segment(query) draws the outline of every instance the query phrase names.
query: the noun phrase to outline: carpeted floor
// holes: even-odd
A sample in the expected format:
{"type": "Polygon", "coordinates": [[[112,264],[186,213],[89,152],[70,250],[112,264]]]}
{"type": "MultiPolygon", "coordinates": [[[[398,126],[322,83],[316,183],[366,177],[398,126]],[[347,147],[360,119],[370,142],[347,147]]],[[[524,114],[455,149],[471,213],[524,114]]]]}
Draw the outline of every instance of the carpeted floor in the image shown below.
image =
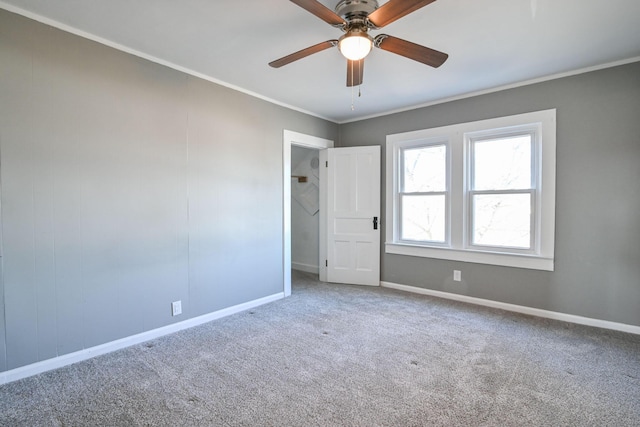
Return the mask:
{"type": "Polygon", "coordinates": [[[0,387],[0,425],[5,426],[480,426],[640,426],[640,337],[541,319],[386,289],[319,283],[311,274],[295,272],[292,297],[185,331],[0,387]]]}

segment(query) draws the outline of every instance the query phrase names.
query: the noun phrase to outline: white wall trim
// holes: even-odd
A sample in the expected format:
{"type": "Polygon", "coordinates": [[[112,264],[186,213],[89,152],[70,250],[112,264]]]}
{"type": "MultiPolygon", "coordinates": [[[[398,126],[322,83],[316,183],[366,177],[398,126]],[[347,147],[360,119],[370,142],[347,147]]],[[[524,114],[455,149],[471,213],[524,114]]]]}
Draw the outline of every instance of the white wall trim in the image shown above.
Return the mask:
{"type": "Polygon", "coordinates": [[[335,123],[336,121],[313,112],[288,104],[279,101],[210,76],[142,52],[124,45],[109,40],[55,20],[4,2],[0,0],[0,8],[61,30],[115,49],[187,74],[231,89],[265,101],[279,106],[335,123]]]}
{"type": "Polygon", "coordinates": [[[207,75],[139,51],[60,22],[5,2],[0,0],[0,8],[23,16],[61,30],[156,63],[211,82],[246,94],[283,107],[325,120],[338,124],[345,124],[390,115],[477,96],[562,78],[632,63],[640,61],[639,56],[564,72],[552,74],[545,76],[482,90],[475,91],[414,105],[363,116],[357,117],[342,121],[322,116],[314,112],[305,110],[295,106],[278,101],[207,75]]]}
{"type": "Polygon", "coordinates": [[[200,316],[131,336],[96,346],[24,366],[0,373],[0,385],[15,381],[92,358],[160,337],[193,327],[237,313],[284,298],[283,292],[233,306],[200,316]]]}
{"type": "Polygon", "coordinates": [[[193,70],[153,56],[74,27],[5,2],[0,0],[0,8],[23,16],[61,30],[156,63],[176,70],[246,94],[283,107],[325,120],[338,124],[346,124],[413,110],[477,96],[562,78],[632,63],[640,61],[638,56],[621,60],[549,75],[491,88],[475,91],[414,105],[363,116],[357,117],[342,121],[322,116],[314,112],[305,110],[262,95],[193,70]]]}
{"type": "Polygon", "coordinates": [[[436,99],[432,101],[387,111],[336,122],[341,125],[385,116],[419,109],[455,101],[493,93],[535,84],[583,74],[633,63],[640,61],[640,56],[630,58],[564,72],[552,74],[536,78],[476,91],[469,92],[444,98],[436,99]]]}
{"type": "Polygon", "coordinates": [[[580,316],[506,303],[463,295],[434,290],[388,282],[381,281],[380,285],[383,287],[430,296],[478,305],[488,307],[544,318],[600,328],[640,335],[640,326],[626,324],[580,316]]]}
{"type": "Polygon", "coordinates": [[[311,265],[303,263],[296,262],[292,262],[291,267],[293,269],[297,270],[314,274],[319,274],[319,266],[315,265],[311,265]]]}

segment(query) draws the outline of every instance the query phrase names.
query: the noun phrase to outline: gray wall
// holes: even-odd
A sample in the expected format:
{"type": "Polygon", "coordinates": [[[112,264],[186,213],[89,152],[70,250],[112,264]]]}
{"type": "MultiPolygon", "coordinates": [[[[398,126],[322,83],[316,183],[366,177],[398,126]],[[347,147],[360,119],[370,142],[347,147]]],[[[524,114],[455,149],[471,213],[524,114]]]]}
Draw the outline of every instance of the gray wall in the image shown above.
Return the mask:
{"type": "Polygon", "coordinates": [[[0,10],[0,165],[3,248],[0,302],[0,372],[135,334],[282,291],[282,132],[284,128],[342,142],[341,146],[383,144],[388,134],[551,108],[558,109],[556,267],[554,273],[382,254],[382,280],[636,325],[640,325],[640,119],[640,63],[628,65],[339,126],[286,109],[79,38],[0,10]],[[170,317],[170,301],[183,300],[183,316],[170,317]],[[451,281],[453,268],[463,271],[463,283],[451,281]]]}
{"type": "Polygon", "coordinates": [[[340,125],[340,146],[385,144],[385,135],[396,133],[553,108],[557,108],[557,166],[555,272],[548,272],[385,254],[382,247],[382,280],[397,283],[634,325],[640,325],[640,62],[627,65],[465,99],[364,121],[340,125]],[[452,282],[453,269],[462,270],[463,282],[452,282]]]}
{"type": "Polygon", "coordinates": [[[0,371],[62,355],[283,291],[282,252],[282,137],[284,128],[336,140],[339,126],[198,79],[0,10],[0,158],[4,280],[0,307],[0,371]],[[183,316],[170,317],[170,302],[182,300],[183,316]]]}

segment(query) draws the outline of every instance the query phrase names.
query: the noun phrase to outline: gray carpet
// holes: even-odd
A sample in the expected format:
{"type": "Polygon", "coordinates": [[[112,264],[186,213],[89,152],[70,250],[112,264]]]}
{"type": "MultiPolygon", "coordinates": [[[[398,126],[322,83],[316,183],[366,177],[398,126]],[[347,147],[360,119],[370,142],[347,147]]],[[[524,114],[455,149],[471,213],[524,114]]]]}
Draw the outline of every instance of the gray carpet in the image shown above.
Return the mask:
{"type": "Polygon", "coordinates": [[[474,425],[483,426],[589,426],[640,426],[640,337],[530,317],[386,289],[319,283],[309,274],[295,273],[292,297],[146,343],[0,387],[0,426],[426,426],[474,425]]]}

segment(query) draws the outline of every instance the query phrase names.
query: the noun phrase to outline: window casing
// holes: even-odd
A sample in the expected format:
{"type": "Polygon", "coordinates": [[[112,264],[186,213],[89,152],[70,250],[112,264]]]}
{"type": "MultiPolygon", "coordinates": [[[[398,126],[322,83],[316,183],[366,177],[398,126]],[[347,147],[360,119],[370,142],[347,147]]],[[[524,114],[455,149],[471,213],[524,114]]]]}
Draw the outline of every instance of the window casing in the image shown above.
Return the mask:
{"type": "Polygon", "coordinates": [[[555,196],[555,109],[387,136],[387,171],[386,252],[390,253],[553,271],[555,196]],[[431,215],[434,203],[428,204],[432,208],[420,216],[418,207],[421,203],[413,203],[411,216],[429,226],[437,218],[438,233],[407,232],[407,208],[409,201],[438,199],[438,215],[431,215]],[[417,152],[423,157],[432,157],[431,161],[416,161],[417,152]],[[414,167],[408,183],[407,161],[414,167]],[[423,169],[433,169],[438,173],[425,173],[423,169]]]}

